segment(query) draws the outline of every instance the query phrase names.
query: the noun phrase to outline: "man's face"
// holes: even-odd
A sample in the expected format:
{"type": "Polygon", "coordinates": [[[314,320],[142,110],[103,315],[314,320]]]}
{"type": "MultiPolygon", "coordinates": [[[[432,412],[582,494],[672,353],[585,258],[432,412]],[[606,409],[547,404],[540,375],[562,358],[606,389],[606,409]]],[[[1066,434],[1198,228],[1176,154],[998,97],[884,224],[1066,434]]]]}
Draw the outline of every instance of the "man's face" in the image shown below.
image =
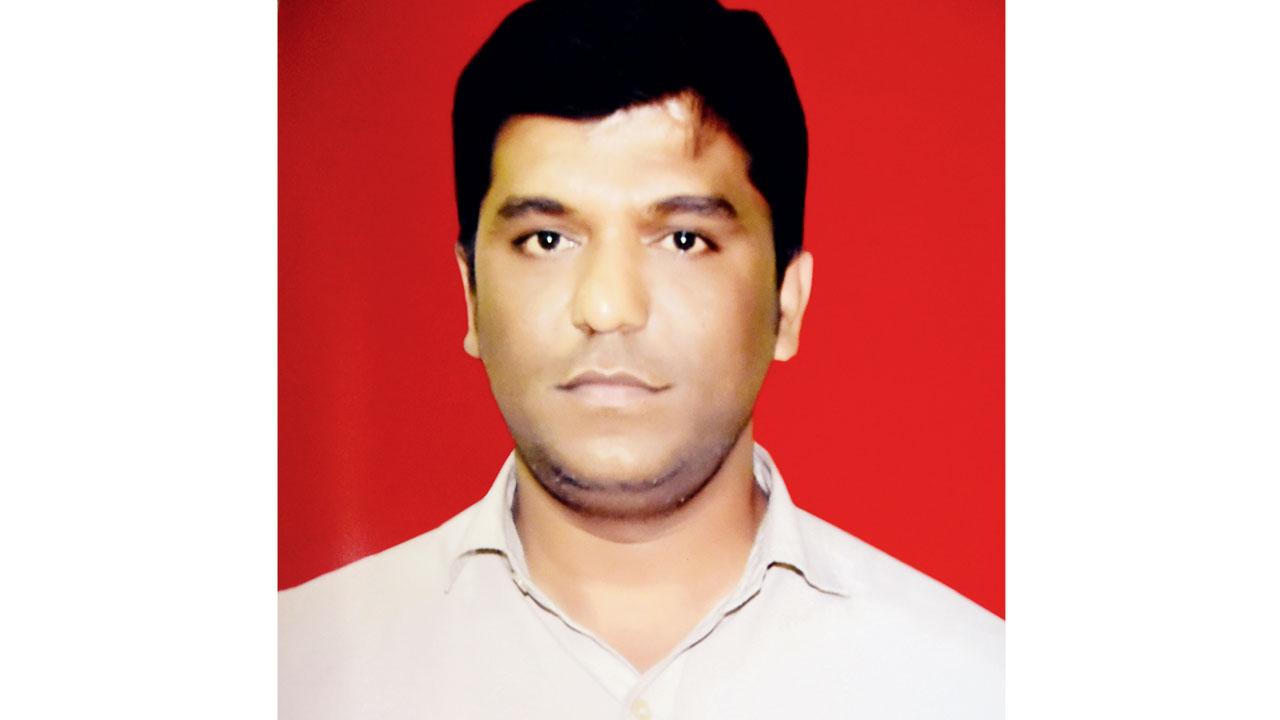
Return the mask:
{"type": "Polygon", "coordinates": [[[727,133],[699,124],[685,98],[621,110],[604,119],[581,121],[542,116],[520,116],[507,122],[494,145],[492,182],[481,208],[475,251],[476,289],[468,295],[469,331],[463,346],[484,362],[494,395],[521,457],[541,484],[570,507],[604,517],[648,516],[668,512],[700,490],[744,432],[770,361],[793,355],[808,291],[810,259],[806,253],[790,266],[778,300],[769,206],[747,178],[747,155],[727,133]],[[640,387],[592,380],[640,383],[640,387]]]}

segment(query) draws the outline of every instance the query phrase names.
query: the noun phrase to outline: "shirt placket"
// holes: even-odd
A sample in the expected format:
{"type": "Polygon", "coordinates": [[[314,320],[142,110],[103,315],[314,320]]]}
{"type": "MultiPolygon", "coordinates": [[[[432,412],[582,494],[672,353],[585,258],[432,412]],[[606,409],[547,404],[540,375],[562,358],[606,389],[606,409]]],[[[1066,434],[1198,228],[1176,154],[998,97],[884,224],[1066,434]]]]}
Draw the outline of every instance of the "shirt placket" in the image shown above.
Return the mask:
{"type": "Polygon", "coordinates": [[[674,716],[676,693],[683,675],[683,671],[687,656],[683,647],[665,661],[644,674],[625,698],[619,716],[623,720],[665,720],[674,716]]]}
{"type": "Polygon", "coordinates": [[[735,590],[692,630],[669,656],[642,676],[625,699],[620,717],[624,720],[667,720],[675,716],[675,701],[690,650],[710,634],[727,616],[757,595],[763,585],[764,574],[767,568],[759,559],[758,548],[753,550],[748,562],[749,571],[735,590]]]}

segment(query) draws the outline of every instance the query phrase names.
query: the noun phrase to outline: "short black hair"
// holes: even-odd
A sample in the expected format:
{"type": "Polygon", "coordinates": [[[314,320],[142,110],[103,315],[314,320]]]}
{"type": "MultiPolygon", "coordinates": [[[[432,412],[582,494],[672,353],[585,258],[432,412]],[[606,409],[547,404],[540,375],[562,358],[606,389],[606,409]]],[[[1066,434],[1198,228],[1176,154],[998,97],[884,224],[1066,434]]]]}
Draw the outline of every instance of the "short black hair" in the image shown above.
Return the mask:
{"type": "Polygon", "coordinates": [[[749,179],[770,205],[778,286],[784,269],[801,248],[807,170],[808,140],[804,114],[788,64],[765,21],[753,11],[725,9],[717,0],[530,0],[507,16],[464,68],[457,83],[452,114],[455,181],[461,247],[465,250],[472,290],[475,286],[475,241],[481,203],[491,184],[492,154],[499,129],[513,115],[534,114],[577,119],[601,118],[621,109],[692,91],[706,114],[725,127],[749,157],[749,179]]]}

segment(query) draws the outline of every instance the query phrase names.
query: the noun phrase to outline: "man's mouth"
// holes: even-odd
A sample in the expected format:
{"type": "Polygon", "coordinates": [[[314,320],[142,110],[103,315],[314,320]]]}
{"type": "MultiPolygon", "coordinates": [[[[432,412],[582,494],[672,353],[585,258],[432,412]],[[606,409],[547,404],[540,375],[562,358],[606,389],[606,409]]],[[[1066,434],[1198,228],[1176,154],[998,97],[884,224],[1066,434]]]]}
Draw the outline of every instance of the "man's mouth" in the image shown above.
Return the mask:
{"type": "Polygon", "coordinates": [[[576,374],[567,382],[556,387],[589,404],[603,406],[620,406],[642,401],[656,395],[669,388],[670,384],[658,384],[626,371],[616,371],[606,372],[595,370],[588,370],[576,374]]]}
{"type": "Polygon", "coordinates": [[[586,370],[574,374],[569,381],[558,386],[563,389],[572,390],[587,386],[603,386],[610,387],[631,388],[656,392],[670,387],[646,380],[639,375],[623,370],[608,371],[586,370]]]}

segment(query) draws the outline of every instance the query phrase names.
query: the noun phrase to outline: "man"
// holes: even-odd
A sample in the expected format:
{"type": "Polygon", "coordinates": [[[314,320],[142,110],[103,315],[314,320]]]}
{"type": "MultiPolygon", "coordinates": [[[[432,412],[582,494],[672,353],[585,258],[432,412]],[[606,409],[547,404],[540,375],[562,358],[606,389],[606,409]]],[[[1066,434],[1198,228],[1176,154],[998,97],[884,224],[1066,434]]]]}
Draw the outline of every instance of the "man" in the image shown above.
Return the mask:
{"type": "Polygon", "coordinates": [[[460,236],[456,254],[468,310],[464,350],[482,361],[515,446],[485,498],[432,532],[282,594],[280,616],[280,716],[288,718],[750,718],[754,717],[989,718],[1002,715],[1003,627],[1000,620],[954,592],[791,504],[780,470],[752,435],[751,411],[770,362],[795,356],[812,282],[813,257],[800,247],[808,150],[804,117],[786,61],[757,14],[726,10],[713,0],[533,0],[507,17],[463,71],[454,100],[454,147],[460,236]]]}

